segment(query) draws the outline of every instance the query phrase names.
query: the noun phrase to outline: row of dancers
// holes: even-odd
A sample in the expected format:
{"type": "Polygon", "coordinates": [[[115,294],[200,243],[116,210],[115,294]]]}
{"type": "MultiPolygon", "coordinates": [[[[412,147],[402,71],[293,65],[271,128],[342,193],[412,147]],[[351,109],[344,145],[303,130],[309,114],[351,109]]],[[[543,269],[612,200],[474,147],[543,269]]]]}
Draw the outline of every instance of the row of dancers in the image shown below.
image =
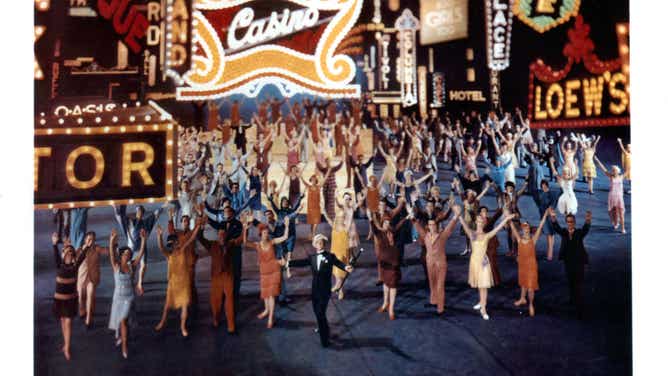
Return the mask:
{"type": "MultiPolygon", "coordinates": [[[[212,136],[204,143],[203,132],[182,129],[180,137],[184,157],[179,166],[180,189],[178,199],[149,214],[139,205],[134,216],[127,216],[124,205],[114,209],[114,216],[128,244],[119,250],[115,231],[111,232],[109,247],[96,246],[94,233],[85,232],[86,209],[70,210],[70,235],[53,234],[58,273],[54,310],[61,321],[65,343],[62,350],[69,360],[71,321],[77,310],[91,325],[95,289],[99,282],[99,254],[109,253],[116,283],[109,327],[116,333],[123,355],[127,357],[127,325],[134,296],[143,294],[142,282],[146,267],[146,240],[163,210],[169,206],[168,237],[163,241],[163,228],[157,227],[158,247],[168,260],[167,292],[162,317],[155,330],[163,329],[168,309],[180,309],[182,335],[187,336],[188,307],[197,303],[194,272],[198,257],[194,245],[199,242],[212,259],[210,300],[214,326],[218,326],[224,300],[228,333],[236,332],[234,317],[239,301],[242,249],[256,249],[260,268],[260,283],[264,309],[257,317],[267,320],[268,328],[274,325],[275,297],[287,302],[286,282],[291,267],[310,266],[313,272],[313,305],[323,346],[329,345],[329,331],[324,313],[332,291],[344,299],[343,281],[353,268],[347,264],[360,242],[355,220],[366,216],[378,263],[378,283],[383,285],[383,303],[378,310],[395,319],[394,306],[406,247],[416,239],[422,248],[421,259],[430,290],[429,304],[441,315],[445,308],[446,242],[458,222],[468,241],[464,254],[470,253],[469,284],[479,290],[479,302],[475,307],[484,319],[490,319],[486,309],[487,289],[500,281],[496,264],[497,232],[506,228],[510,255],[518,258],[518,274],[521,291],[517,305],[529,304],[530,314],[534,315],[533,296],[538,287],[535,244],[542,232],[548,236],[548,259],[552,260],[553,234],[562,235],[560,258],[565,261],[571,297],[580,313],[582,306],[581,288],[586,254],[582,240],[590,228],[591,214],[587,213],[583,229],[575,229],[577,203],[573,187],[579,171],[574,159],[576,144],[594,150],[597,142],[582,135],[563,140],[557,149],[548,137],[540,137],[538,143],[525,142],[523,155],[517,152],[519,141],[531,133],[529,124],[517,113],[521,126],[515,128],[508,113],[501,121],[492,113],[476,132],[476,121],[456,121],[402,117],[376,123],[379,142],[377,151],[386,161],[381,178],[367,172],[374,160],[359,153],[360,124],[345,112],[334,116],[344,136],[342,144],[322,129],[328,127],[327,114],[314,113],[288,132],[283,122],[265,120],[265,130],[251,149],[257,164],[248,169],[249,156],[212,136]],[[267,181],[266,170],[271,162],[271,144],[281,132],[290,150],[285,175],[290,180],[288,195],[275,202],[283,185],[267,181]],[[302,198],[306,197],[306,219],[315,253],[305,260],[291,260],[296,240],[297,217],[304,205],[302,198]],[[525,191],[534,198],[542,219],[536,232],[523,220],[516,203],[525,191]],[[436,155],[442,155],[456,173],[449,198],[442,198],[437,181],[440,173],[436,155]],[[317,169],[307,181],[302,176],[305,162],[300,145],[308,136],[317,169]],[[521,189],[515,190],[515,163],[522,159],[529,165],[528,177],[521,189]],[[479,200],[492,188],[497,192],[498,209],[492,216],[479,200]],[[543,172],[544,162],[564,192],[557,198],[543,172]],[[345,165],[348,189],[339,189],[334,174],[345,165]],[[316,232],[323,219],[332,227],[330,238],[316,232]],[[559,227],[553,207],[566,216],[567,229],[559,227]],[[251,241],[247,231],[256,227],[258,241],[251,241]],[[478,163],[485,162],[487,174],[478,176],[478,163]],[[232,159],[232,169],[226,170],[224,158],[232,159]],[[559,150],[565,160],[555,158],[553,150],[559,150]],[[136,267],[140,273],[137,282],[132,278],[136,267]],[[62,253],[56,246],[67,239],[62,253]],[[200,149],[196,152],[189,148],[195,143],[200,149]],[[330,286],[333,267],[335,285],[330,286]],[[316,133],[312,133],[309,124],[315,124],[316,133]],[[312,142],[317,133],[319,146],[312,142]],[[328,252],[325,245],[331,239],[328,252]]],[[[613,225],[623,224],[623,173],[619,167],[607,168],[594,156],[594,160],[612,181],[608,204],[613,225]]],[[[630,146],[622,146],[623,153],[630,160],[630,146]]],[[[255,115],[258,127],[264,121],[255,115]]]]}

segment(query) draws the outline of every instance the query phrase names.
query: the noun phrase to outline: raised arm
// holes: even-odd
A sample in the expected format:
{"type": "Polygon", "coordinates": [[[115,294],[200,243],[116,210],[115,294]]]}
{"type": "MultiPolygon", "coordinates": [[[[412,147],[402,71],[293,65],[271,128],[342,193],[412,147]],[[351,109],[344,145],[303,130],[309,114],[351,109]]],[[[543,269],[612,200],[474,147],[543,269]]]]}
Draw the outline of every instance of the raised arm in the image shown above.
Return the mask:
{"type": "Polygon", "coordinates": [[[461,215],[461,207],[457,205],[453,206],[453,211],[457,217],[459,221],[462,226],[462,228],[466,234],[469,239],[472,240],[474,235],[473,231],[463,219],[461,215]]]}
{"type": "Polygon", "coordinates": [[[490,188],[490,184],[489,181],[486,181],[485,184],[485,186],[483,190],[476,198],[477,201],[480,201],[485,195],[489,189],[490,188]]]}
{"type": "Polygon", "coordinates": [[[158,247],[160,251],[165,257],[169,257],[169,254],[164,246],[162,237],[163,233],[163,229],[162,228],[159,224],[156,229],[156,231],[158,247]]]}
{"type": "Polygon", "coordinates": [[[205,223],[206,219],[204,218],[200,218],[196,223],[195,227],[192,231],[189,237],[185,242],[183,246],[185,248],[190,246],[197,238],[199,231],[205,223]]]}
{"type": "Polygon", "coordinates": [[[549,161],[550,168],[553,174],[554,175],[558,178],[559,178],[559,174],[554,165],[554,159],[552,156],[549,161]]]}
{"type": "Polygon", "coordinates": [[[62,261],[60,251],[58,247],[58,235],[55,231],[52,235],[52,243],[54,255],[55,263],[58,269],[61,265],[62,261]]]}
{"type": "Polygon", "coordinates": [[[439,239],[443,237],[448,238],[452,233],[461,214],[462,213],[458,213],[452,218],[448,224],[439,234],[439,239]]]}
{"type": "Polygon", "coordinates": [[[546,210],[536,231],[534,234],[533,239],[532,239],[535,245],[537,243],[541,235],[543,227],[547,219],[548,213],[548,211],[546,210]]]}
{"type": "Polygon", "coordinates": [[[283,242],[287,239],[289,235],[289,231],[288,226],[289,228],[289,221],[290,219],[287,215],[284,220],[284,231],[281,237],[272,239],[273,244],[278,244],[283,242]]]}
{"type": "Polygon", "coordinates": [[[117,231],[114,229],[112,229],[109,239],[109,254],[110,264],[114,270],[114,271],[118,269],[119,266],[116,259],[117,248],[116,244],[117,236],[117,231]]]}
{"type": "Polygon", "coordinates": [[[565,236],[567,232],[559,224],[557,220],[556,213],[555,213],[553,208],[549,207],[547,210],[550,216],[551,225],[554,231],[558,234],[562,236],[565,236]]]}
{"type": "Polygon", "coordinates": [[[524,194],[524,193],[528,187],[529,180],[527,179],[526,179],[523,184],[521,188],[517,191],[516,196],[518,197],[524,194]]]}
{"type": "Polygon", "coordinates": [[[413,217],[411,220],[421,239],[425,239],[426,232],[424,228],[421,224],[417,219],[413,217]]]}
{"type": "Polygon", "coordinates": [[[516,228],[514,223],[511,220],[510,225],[510,227],[513,239],[518,242],[520,241],[520,236],[516,228]]]}
{"type": "Polygon", "coordinates": [[[516,217],[516,213],[515,215],[511,215],[505,216],[503,220],[491,231],[487,234],[490,238],[491,237],[497,234],[504,227],[506,223],[510,222],[512,219],[516,217]]]}
{"type": "Polygon", "coordinates": [[[145,229],[141,229],[140,232],[140,237],[141,241],[140,246],[140,251],[137,257],[135,257],[132,261],[132,265],[133,267],[137,267],[140,263],[144,255],[146,250],[146,246],[147,238],[148,234],[146,233],[145,229]]]}
{"type": "Polygon", "coordinates": [[[594,156],[594,159],[596,163],[599,167],[604,172],[606,176],[611,177],[613,176],[607,169],[603,164],[598,158],[599,157],[594,156]]]}

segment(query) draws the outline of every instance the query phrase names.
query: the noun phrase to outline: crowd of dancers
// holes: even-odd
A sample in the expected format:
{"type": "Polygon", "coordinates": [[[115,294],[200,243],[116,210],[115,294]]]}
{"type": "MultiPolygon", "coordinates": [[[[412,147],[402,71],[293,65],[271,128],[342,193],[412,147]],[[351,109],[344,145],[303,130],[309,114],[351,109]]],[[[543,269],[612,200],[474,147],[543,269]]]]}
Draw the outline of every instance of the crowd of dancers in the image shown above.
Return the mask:
{"type": "MultiPolygon", "coordinates": [[[[159,250],[167,260],[167,287],[162,315],[154,330],[163,330],[170,310],[179,310],[181,335],[188,337],[188,314],[198,303],[195,275],[197,260],[204,256],[211,256],[211,284],[209,300],[213,326],[218,327],[224,311],[227,331],[235,334],[244,251],[255,250],[259,266],[260,294],[264,307],[257,317],[273,328],[276,303],[289,303],[290,268],[309,267],[313,275],[311,296],[322,346],[330,345],[326,309],[332,294],[344,300],[346,276],[353,272],[361,241],[358,225],[368,223],[367,239],[373,241],[377,265],[376,285],[384,289],[378,312],[387,312],[389,320],[396,319],[394,307],[407,247],[416,242],[429,292],[428,306],[444,314],[448,240],[459,226],[467,244],[461,256],[470,254],[468,277],[470,287],[478,290],[478,303],[473,307],[485,321],[490,319],[487,304],[488,289],[502,282],[498,265],[499,233],[505,231],[507,254],[517,259],[519,294],[514,306],[528,305],[530,316],[535,316],[534,295],[539,288],[536,246],[541,234],[547,237],[546,260],[552,260],[555,234],[561,238],[559,257],[564,262],[571,302],[582,316],[584,267],[589,261],[583,241],[590,229],[591,213],[587,210],[582,228],[576,228],[578,201],[573,186],[581,176],[591,194],[598,167],[610,180],[608,207],[612,227],[624,233],[624,180],[629,180],[631,147],[619,141],[623,166],[605,166],[595,155],[600,137],[533,129],[518,108],[515,113],[463,114],[419,119],[415,115],[375,120],[364,118],[360,101],[341,102],[295,101],[291,104],[275,99],[258,103],[258,111],[250,119],[242,119],[239,102],[225,103],[231,116],[222,121],[213,115],[208,129],[179,128],[178,197],[149,214],[141,205],[129,216],[124,205],[112,208],[116,226],[111,225],[108,246],[97,245],[95,232],[86,232],[87,208],[58,210],[55,217],[58,227],[52,238],[57,271],[54,313],[62,325],[64,355],[69,361],[72,318],[79,315],[91,326],[102,255],[109,256],[115,285],[108,324],[124,357],[128,356],[127,338],[135,298],[142,295],[147,266],[148,238],[155,233],[159,250]],[[291,257],[297,243],[297,226],[307,225],[312,250],[304,260],[291,257]],[[542,220],[531,225],[519,210],[518,200],[532,199],[542,220]],[[364,156],[361,133],[374,131],[373,154],[364,156]],[[285,142],[286,161],[271,155],[276,142],[285,142]],[[485,194],[497,197],[495,209],[480,204],[485,194]],[[280,182],[271,179],[268,170],[278,165],[282,172],[280,182]],[[524,166],[529,172],[521,185],[514,172],[524,166]],[[167,229],[156,224],[163,212],[168,214],[167,229]],[[453,180],[439,183],[447,169],[453,170],[453,180]],[[255,129],[252,141],[246,134],[255,129]],[[561,214],[565,227],[558,223],[561,214]],[[555,190],[553,180],[562,192],[555,190]]],[[[219,111],[212,104],[212,115],[219,111]]]]}

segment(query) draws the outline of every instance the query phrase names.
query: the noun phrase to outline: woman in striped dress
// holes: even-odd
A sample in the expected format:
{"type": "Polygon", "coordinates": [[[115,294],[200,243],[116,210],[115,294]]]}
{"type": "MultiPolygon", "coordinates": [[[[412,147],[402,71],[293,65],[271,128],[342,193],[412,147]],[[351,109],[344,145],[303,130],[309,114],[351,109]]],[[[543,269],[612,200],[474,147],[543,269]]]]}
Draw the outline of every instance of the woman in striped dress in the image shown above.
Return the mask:
{"type": "Polygon", "coordinates": [[[73,246],[66,239],[62,254],[58,247],[58,233],[52,234],[52,240],[54,256],[57,269],[56,286],[54,296],[53,313],[60,321],[64,344],[61,349],[66,359],[70,361],[71,320],[77,313],[78,303],[76,286],[78,269],[85,259],[87,252],[82,250],[77,256],[73,246]]]}
{"type": "Polygon", "coordinates": [[[116,346],[122,345],[122,356],[127,359],[127,343],[128,321],[133,310],[134,293],[133,286],[133,278],[136,267],[140,264],[141,260],[144,255],[146,246],[146,232],[143,228],[140,232],[141,243],[139,255],[133,259],[132,256],[132,250],[126,246],[119,249],[117,257],[116,243],[117,235],[116,230],[112,230],[110,237],[110,249],[109,256],[114,275],[115,286],[113,296],[108,329],[115,330],[116,346]]]}
{"type": "Polygon", "coordinates": [[[331,160],[327,157],[325,159],[325,164],[316,163],[316,166],[320,173],[327,176],[323,184],[323,193],[325,210],[330,218],[335,218],[335,198],[337,186],[336,179],[336,174],[342,167],[344,163],[341,161],[336,167],[332,167],[331,160]]]}

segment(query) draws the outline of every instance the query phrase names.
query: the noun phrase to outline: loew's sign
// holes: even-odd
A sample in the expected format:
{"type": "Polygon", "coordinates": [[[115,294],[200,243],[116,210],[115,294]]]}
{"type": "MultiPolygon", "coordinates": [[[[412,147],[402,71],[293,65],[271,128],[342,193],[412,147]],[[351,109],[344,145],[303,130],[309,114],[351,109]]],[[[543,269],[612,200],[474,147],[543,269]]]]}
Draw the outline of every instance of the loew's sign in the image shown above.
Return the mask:
{"type": "Polygon", "coordinates": [[[630,124],[629,109],[630,102],[629,77],[623,71],[621,58],[602,62],[593,51],[595,47],[589,36],[590,26],[584,23],[582,16],[578,16],[574,26],[568,33],[569,41],[562,51],[568,63],[561,69],[554,69],[540,59],[530,65],[529,98],[529,114],[533,125],[539,128],[554,128],[620,126],[630,124]]]}
{"type": "Polygon", "coordinates": [[[34,200],[36,209],[67,208],[128,203],[138,203],[171,200],[174,195],[174,164],[176,126],[170,122],[160,124],[46,129],[42,128],[35,129],[34,146],[34,200]]]}

